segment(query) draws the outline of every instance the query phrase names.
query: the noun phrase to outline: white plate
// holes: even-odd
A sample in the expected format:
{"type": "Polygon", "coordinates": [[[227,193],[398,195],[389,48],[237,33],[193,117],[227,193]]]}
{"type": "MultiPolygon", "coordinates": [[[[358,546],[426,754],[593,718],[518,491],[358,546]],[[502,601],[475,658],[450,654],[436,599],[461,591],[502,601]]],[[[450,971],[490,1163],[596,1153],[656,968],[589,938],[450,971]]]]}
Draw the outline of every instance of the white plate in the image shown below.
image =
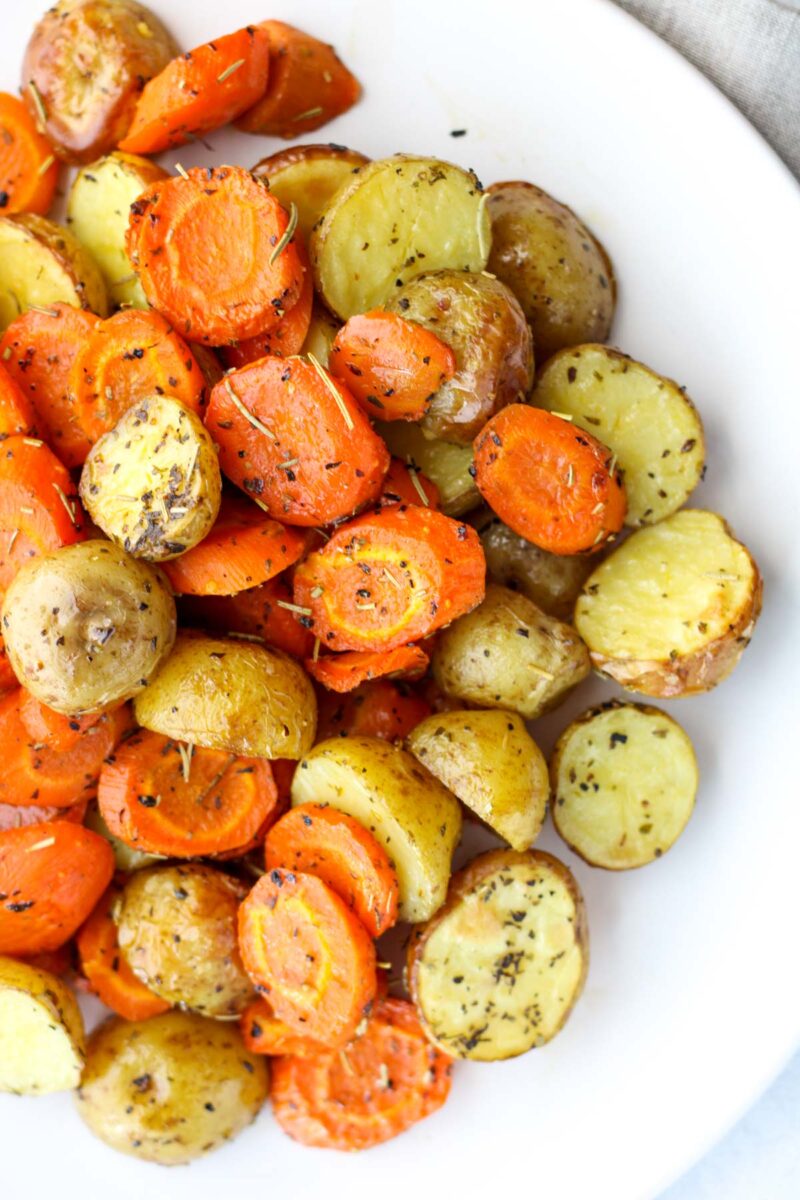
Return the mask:
{"type": "MultiPolygon", "coordinates": [[[[797,1045],[800,1017],[797,966],[796,846],[800,837],[797,733],[798,612],[797,491],[800,476],[797,379],[800,195],[788,173],[738,113],[676,54],[610,4],[596,0],[454,0],[284,0],[273,5],[233,0],[220,7],[189,0],[157,0],[158,9],[186,47],[265,15],[284,17],[335,43],[366,86],[364,103],[320,134],[378,156],[400,149],[441,155],[474,167],[484,180],[531,178],[577,209],[608,245],[622,287],[614,343],[687,385],[707,422],[709,475],[693,502],[720,510],[752,548],[766,577],[765,608],[751,647],[734,676],[710,695],[665,706],[683,722],[698,746],[703,780],[697,811],[682,839],[664,859],[641,872],[606,875],[575,862],[549,830],[541,843],[570,861],[587,895],[593,958],[586,991],[564,1032],[549,1046],[505,1065],[459,1065],[449,1106],[398,1140],[359,1157],[305,1150],[280,1135],[267,1113],[235,1143],[184,1170],[170,1172],[115,1155],[85,1131],[69,1097],[0,1102],[2,1192],[17,1197],[46,1195],[217,1200],[221,1184],[248,1183],[265,1196],[336,1197],[528,1194],[616,1200],[652,1197],[705,1151],[757,1097],[797,1045]]],[[[15,87],[32,7],[19,3],[4,7],[1,81],[15,87]]],[[[278,143],[229,133],[212,135],[216,160],[252,164],[278,143]]],[[[602,690],[594,683],[547,723],[547,737],[602,690]]],[[[196,145],[179,152],[185,165],[207,159],[196,145]]]]}

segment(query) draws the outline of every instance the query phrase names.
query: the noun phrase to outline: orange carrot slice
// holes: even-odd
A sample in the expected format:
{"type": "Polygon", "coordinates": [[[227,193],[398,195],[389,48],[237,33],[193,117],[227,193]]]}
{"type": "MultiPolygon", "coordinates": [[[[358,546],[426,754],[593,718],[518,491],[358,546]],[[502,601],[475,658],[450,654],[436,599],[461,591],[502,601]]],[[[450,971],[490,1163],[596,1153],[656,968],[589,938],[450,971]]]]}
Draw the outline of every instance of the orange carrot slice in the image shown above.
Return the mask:
{"type": "Polygon", "coordinates": [[[69,472],[44,443],[36,439],[14,436],[0,443],[0,593],[4,592],[22,565],[33,557],[82,540],[85,536],[85,518],[69,472]]]}
{"type": "Polygon", "coordinates": [[[376,737],[391,741],[404,739],[411,730],[431,713],[431,708],[427,701],[404,683],[382,679],[360,685],[345,695],[322,693],[318,698],[318,740],[341,736],[357,736],[376,737]]]}
{"type": "Polygon", "coordinates": [[[49,750],[63,752],[73,749],[81,740],[84,733],[101,721],[102,713],[96,713],[78,717],[68,717],[48,707],[23,688],[19,706],[20,718],[32,742],[44,743],[49,750]]]}
{"type": "Polygon", "coordinates": [[[58,165],[51,145],[36,127],[36,123],[21,100],[10,93],[0,92],[0,209],[5,214],[16,212],[27,212],[46,215],[52,204],[58,178],[58,165]]]}
{"type": "Polygon", "coordinates": [[[293,611],[292,591],[284,576],[276,577],[257,587],[242,591],[232,596],[185,596],[179,600],[179,612],[181,623],[213,631],[256,638],[299,659],[307,658],[313,651],[314,635],[298,621],[293,611]]]}
{"type": "Polygon", "coordinates": [[[0,363],[0,440],[12,435],[33,435],[35,418],[32,407],[24,393],[7,369],[0,363]]]}
{"type": "Polygon", "coordinates": [[[404,645],[389,651],[351,651],[338,654],[331,654],[305,660],[305,669],[316,681],[329,690],[339,693],[350,692],[366,681],[387,677],[417,678],[426,672],[430,657],[418,646],[404,645]]]}
{"type": "Polygon", "coordinates": [[[275,1016],[269,1004],[262,997],[258,997],[246,1007],[240,1018],[240,1029],[246,1048],[251,1052],[273,1056],[290,1054],[301,1055],[315,1053],[325,1048],[319,1043],[299,1033],[275,1016]]]}
{"type": "MultiPolygon", "coordinates": [[[[2,635],[0,633],[0,696],[14,689],[18,686],[18,681],[12,667],[6,651],[2,635]]],[[[314,643],[312,637],[312,641],[305,653],[310,653],[310,645],[314,643]]]]}
{"type": "Polygon", "coordinates": [[[428,507],[438,511],[440,507],[440,495],[438,487],[414,465],[403,463],[400,459],[392,458],[379,500],[379,507],[383,508],[400,503],[428,507]]]}
{"type": "Polygon", "coordinates": [[[126,1020],[141,1021],[169,1010],[170,1004],[157,996],[138,979],[120,953],[117,937],[117,929],[113,916],[114,907],[124,891],[121,884],[112,883],[78,932],[76,942],[81,968],[93,992],[104,1004],[126,1020]]]}
{"type": "Polygon", "coordinates": [[[239,368],[268,355],[286,358],[298,354],[303,347],[311,322],[314,294],[313,278],[306,250],[300,241],[299,234],[295,234],[295,244],[304,269],[302,288],[298,299],[275,325],[260,335],[221,348],[221,353],[227,368],[239,368]]]}

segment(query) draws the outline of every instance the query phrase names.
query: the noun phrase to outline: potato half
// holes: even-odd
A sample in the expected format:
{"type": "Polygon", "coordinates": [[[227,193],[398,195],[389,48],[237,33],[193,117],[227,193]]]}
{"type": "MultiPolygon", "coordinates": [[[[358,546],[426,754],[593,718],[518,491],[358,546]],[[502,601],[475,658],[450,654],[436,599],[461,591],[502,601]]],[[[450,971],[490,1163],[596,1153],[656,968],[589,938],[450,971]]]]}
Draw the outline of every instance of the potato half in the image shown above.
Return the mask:
{"type": "Polygon", "coordinates": [[[3,956],[0,960],[0,1092],[37,1095],[72,1089],[78,1086],[85,1061],[85,1039],[82,1017],[73,993],[59,978],[40,968],[3,956]]]}
{"type": "Polygon", "coordinates": [[[67,201],[67,223],[79,242],[89,251],[101,272],[112,304],[116,307],[123,305],[144,309],[149,307],[143,291],[125,250],[125,236],[127,231],[130,206],[148,185],[169,176],[167,172],[147,158],[116,151],[79,169],[71,187],[67,201]]]}
{"type": "Polygon", "coordinates": [[[287,210],[294,204],[298,215],[298,227],[306,244],[317,220],[328,207],[339,187],[352,180],[370,160],[357,151],[333,143],[299,145],[285,148],[259,161],[253,169],[252,174],[267,178],[270,190],[287,210]]]}
{"type": "Polygon", "coordinates": [[[513,1057],[550,1040],[563,1026],[582,989],[588,966],[588,935],[583,901],[576,881],[565,865],[546,852],[497,850],[480,856],[452,879],[446,903],[427,924],[415,929],[409,944],[407,974],[409,989],[429,1038],[444,1051],[458,1058],[491,1061],[513,1057]]]}
{"type": "Polygon", "coordinates": [[[233,1138],[255,1119],[267,1096],[269,1080],[266,1059],[247,1050],[236,1023],[214,1021],[192,1013],[171,1011],[145,1021],[129,1022],[114,1016],[98,1027],[89,1038],[86,1069],[77,1096],[78,1114],[96,1136],[117,1151],[166,1166],[187,1163],[233,1138]]]}
{"type": "Polygon", "coordinates": [[[536,406],[572,417],[575,424],[593,434],[612,450],[623,473],[628,502],[626,524],[634,526],[659,522],[681,507],[702,478],[706,447],[702,423],[696,408],[680,386],[620,352],[593,343],[561,351],[552,357],[539,374],[531,400],[536,406]]]}
{"type": "Polygon", "coordinates": [[[446,896],[452,855],[461,833],[461,810],[455,797],[408,752],[379,738],[350,738],[324,740],[302,759],[293,776],[291,795],[293,807],[306,803],[328,804],[350,814],[367,827],[386,850],[398,876],[400,920],[425,921],[441,904],[446,896]]]}
{"type": "Polygon", "coordinates": [[[59,301],[80,308],[88,309],[104,317],[108,310],[106,288],[99,268],[73,233],[47,218],[32,214],[16,214],[0,218],[0,332],[22,313],[32,307],[46,309],[59,301]]]}
{"type": "Polygon", "coordinates": [[[591,865],[615,871],[642,866],[661,856],[678,838],[692,814],[698,783],[698,768],[691,740],[677,722],[655,707],[613,701],[586,712],[569,725],[556,742],[550,767],[554,799],[553,818],[556,829],[571,849],[591,865]]]}
{"type": "Polygon", "coordinates": [[[97,806],[96,801],[92,800],[89,804],[84,822],[85,826],[109,842],[114,855],[116,870],[127,873],[133,872],[143,867],[150,866],[162,861],[163,856],[146,853],[129,845],[111,833],[97,806]]]}
{"type": "Polygon", "coordinates": [[[141,726],[180,741],[252,757],[299,759],[313,745],[317,716],[316,694],[304,670],[289,656],[265,646],[234,639],[215,638],[183,633],[178,638],[172,653],[148,687],[137,698],[134,715],[141,726]]]}
{"type": "Polygon", "coordinates": [[[761,608],[762,582],[758,568],[746,547],[734,537],[723,518],[709,511],[686,509],[653,526],[637,530],[591,574],[575,607],[575,626],[589,649],[594,668],[631,690],[655,697],[673,697],[711,690],[734,669],[750,639],[761,608]]]}
{"type": "Polygon", "coordinates": [[[312,311],[311,322],[301,352],[302,356],[313,354],[323,367],[327,367],[333,343],[341,326],[340,322],[320,303],[315,300],[312,311]]]}
{"type": "Polygon", "coordinates": [[[479,181],[473,173],[437,159],[400,155],[366,164],[347,186],[340,187],[317,223],[309,245],[317,289],[330,309],[343,320],[384,303],[402,285],[423,272],[448,268],[480,272],[485,268],[490,245],[490,224],[479,181]]]}
{"type": "Polygon", "coordinates": [[[433,714],[415,727],[406,739],[406,745],[415,757],[468,807],[515,850],[525,850],[533,843],[543,825],[549,794],[549,782],[545,758],[517,714],[495,710],[471,710],[433,714]]]}
{"type": "Polygon", "coordinates": [[[210,531],[220,510],[222,483],[216,446],[199,417],[169,395],[152,395],[141,398],[126,411],[111,431],[101,437],[90,450],[81,474],[80,496],[93,521],[115,542],[135,557],[157,562],[175,558],[199,543],[210,531]]]}
{"type": "Polygon", "coordinates": [[[439,491],[442,510],[447,516],[456,517],[468,512],[481,502],[481,498],[470,471],[473,461],[472,447],[428,438],[417,423],[403,421],[376,423],[375,427],[393,455],[408,463],[413,464],[436,485],[439,491]]]}

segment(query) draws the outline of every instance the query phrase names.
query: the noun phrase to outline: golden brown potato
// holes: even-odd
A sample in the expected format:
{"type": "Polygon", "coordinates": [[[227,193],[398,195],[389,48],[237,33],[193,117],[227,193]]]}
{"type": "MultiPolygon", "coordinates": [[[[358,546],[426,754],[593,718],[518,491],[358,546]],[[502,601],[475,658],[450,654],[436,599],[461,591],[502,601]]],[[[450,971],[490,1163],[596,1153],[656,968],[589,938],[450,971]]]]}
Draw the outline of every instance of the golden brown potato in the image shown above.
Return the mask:
{"type": "Polygon", "coordinates": [[[75,1088],[79,1083],[85,1060],[85,1040],[82,1016],[72,992],[61,980],[47,971],[8,957],[0,957],[0,1092],[36,1095],[75,1088]]]}
{"type": "Polygon", "coordinates": [[[527,731],[519,714],[496,710],[473,710],[435,713],[418,724],[407,737],[406,744],[411,753],[470,809],[515,850],[526,850],[539,834],[545,817],[549,792],[547,765],[541,751],[527,731]]]}
{"type": "Polygon", "coordinates": [[[306,355],[313,354],[323,367],[327,367],[332,346],[342,324],[320,303],[315,300],[312,312],[311,322],[300,354],[306,355]]]}
{"type": "Polygon", "coordinates": [[[0,218],[0,332],[22,313],[31,307],[46,308],[58,302],[90,310],[104,317],[108,310],[106,290],[100,270],[88,252],[70,231],[45,217],[24,213],[0,218]]]}
{"type": "Polygon", "coordinates": [[[429,330],[452,348],[456,359],[456,375],[439,387],[420,425],[427,436],[461,444],[470,444],[488,419],[502,407],[525,397],[533,381],[533,350],[530,330],[518,301],[506,286],[489,274],[454,270],[444,270],[419,276],[391,295],[386,307],[429,330]]]}
{"type": "Polygon", "coordinates": [[[119,949],[137,977],[158,996],[172,1004],[215,1018],[238,1015],[253,996],[253,987],[242,965],[237,944],[237,911],[248,890],[244,884],[216,868],[201,864],[156,866],[136,871],[126,883],[116,915],[119,949]]]}
{"type": "Polygon", "coordinates": [[[298,215],[298,227],[306,244],[316,222],[329,205],[338,188],[353,178],[370,159],[359,152],[334,143],[299,145],[285,148],[259,161],[253,169],[254,175],[267,177],[271,193],[288,209],[294,202],[298,215]]]}
{"type": "Polygon", "coordinates": [[[581,992],[588,967],[588,936],[584,905],[577,883],[565,865],[546,852],[498,850],[481,855],[452,879],[446,903],[427,924],[415,930],[409,944],[407,974],[409,989],[429,1038],[445,1052],[460,1058],[488,1061],[511,1058],[550,1040],[562,1027],[581,992]]]}
{"type": "Polygon", "coordinates": [[[28,43],[23,60],[21,86],[27,106],[60,158],[68,162],[86,163],[114,149],[128,131],[136,102],[146,82],[162,70],[179,51],[162,23],[149,9],[133,0],[61,0],[41,17],[28,43]]]}
{"type": "Polygon", "coordinates": [[[317,711],[316,698],[310,680],[299,664],[287,655],[265,646],[231,638],[215,638],[183,633],[178,637],[174,650],[152,682],[137,698],[135,713],[139,725],[177,740],[252,757],[299,759],[312,747],[316,729],[317,711]]]}
{"type": "Polygon", "coordinates": [[[375,424],[376,429],[393,455],[404,462],[414,465],[436,485],[439,491],[442,510],[447,516],[458,517],[468,512],[481,502],[481,498],[470,471],[473,461],[472,447],[426,437],[420,425],[412,422],[395,421],[375,424]]]}
{"type": "Polygon", "coordinates": [[[87,827],[104,838],[111,846],[114,855],[116,870],[128,873],[156,864],[163,860],[164,856],[147,853],[130,846],[111,833],[97,806],[96,801],[91,801],[88,807],[84,823],[87,827]]]}
{"type": "Polygon", "coordinates": [[[711,512],[689,509],[678,512],[656,525],[638,529],[588,577],[575,608],[575,626],[589,649],[595,669],[629,689],[650,696],[667,698],[711,690],[734,669],[750,639],[762,605],[762,580],[757,566],[746,547],[735,538],[722,518],[711,512]]]}
{"type": "Polygon", "coordinates": [[[539,363],[563,347],[607,339],[616,303],[616,288],[612,266],[605,249],[573,211],[531,183],[516,181],[493,184],[487,191],[492,228],[492,246],[488,268],[514,292],[533,331],[534,350],[539,363]]]}
{"type": "Polygon", "coordinates": [[[446,694],[477,706],[512,710],[528,720],[538,717],[559,703],[572,688],[589,674],[590,662],[588,650],[573,628],[547,615],[526,597],[498,585],[489,585],[483,602],[470,613],[458,619],[441,633],[432,661],[433,677],[446,694]]]}
{"type": "Polygon", "coordinates": [[[102,710],[140,693],[171,651],[176,636],[176,610],[172,593],[163,576],[149,564],[137,561],[111,542],[91,539],[34,559],[23,567],[7,590],[2,612],[2,630],[8,656],[19,679],[39,700],[59,712],[74,715],[102,710]]]}
{"type": "Polygon", "coordinates": [[[268,1070],[265,1058],[247,1051],[236,1023],[214,1021],[191,1013],[172,1011],[145,1021],[129,1022],[114,1016],[94,1030],[89,1040],[86,1069],[77,1096],[78,1113],[94,1134],[117,1151],[166,1166],[185,1164],[235,1137],[254,1120],[268,1094],[268,1070]]]}

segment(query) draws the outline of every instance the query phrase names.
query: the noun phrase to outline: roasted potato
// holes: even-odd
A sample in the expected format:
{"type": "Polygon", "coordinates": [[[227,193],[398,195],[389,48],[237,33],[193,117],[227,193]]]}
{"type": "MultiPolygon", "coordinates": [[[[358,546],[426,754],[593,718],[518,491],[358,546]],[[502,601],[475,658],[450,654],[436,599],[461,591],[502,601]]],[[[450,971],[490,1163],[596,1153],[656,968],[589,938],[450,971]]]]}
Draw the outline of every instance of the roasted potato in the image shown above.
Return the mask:
{"type": "Polygon", "coordinates": [[[82,1017],[73,993],[61,980],[47,971],[8,957],[0,957],[0,1092],[38,1095],[75,1088],[79,1083],[85,1060],[85,1039],[82,1017]]]}
{"type": "Polygon", "coordinates": [[[135,713],[139,725],[178,740],[252,757],[300,759],[312,746],[316,729],[317,709],[315,693],[307,675],[292,658],[274,649],[240,640],[181,634],[170,657],[150,684],[137,698],[135,713]]]}
{"type": "MultiPolygon", "coordinates": [[[[253,987],[242,965],[237,944],[237,911],[248,890],[246,885],[217,869],[200,863],[149,867],[135,872],[126,882],[116,916],[119,949],[137,977],[158,996],[172,1004],[213,1018],[238,1015],[253,997],[253,987]]],[[[141,801],[159,798],[140,797],[141,801]]]]}
{"type": "Polygon", "coordinates": [[[538,717],[561,701],[567,692],[590,673],[590,661],[587,649],[573,628],[547,615],[525,596],[500,586],[489,584],[483,602],[470,613],[458,619],[442,632],[432,658],[434,679],[446,694],[477,706],[512,710],[527,719],[538,717]]]}
{"type": "Polygon", "coordinates": [[[351,180],[370,159],[358,152],[333,143],[298,145],[283,149],[259,161],[253,169],[253,174],[267,178],[270,190],[285,208],[290,209],[291,204],[295,204],[298,216],[298,227],[306,243],[319,218],[327,208],[339,187],[351,180]]]}
{"type": "Polygon", "coordinates": [[[574,852],[591,865],[617,871],[641,866],[661,856],[678,838],[692,814],[698,783],[698,767],[692,743],[681,726],[656,707],[612,701],[584,713],[569,725],[556,742],[550,767],[553,796],[553,820],[557,831],[574,852]]]}
{"type": "Polygon", "coordinates": [[[94,523],[132,556],[156,562],[172,559],[197,545],[210,531],[219,512],[222,486],[218,455],[213,441],[199,417],[170,395],[143,396],[124,413],[113,429],[99,439],[90,450],[81,474],[80,496],[94,523]]]}
{"type": "Polygon", "coordinates": [[[486,273],[472,273],[461,270],[443,270],[419,276],[391,295],[385,307],[430,330],[452,348],[456,359],[456,374],[437,390],[420,425],[427,436],[461,444],[470,444],[488,419],[501,408],[527,394],[533,382],[533,349],[530,329],[520,306],[512,292],[501,281],[486,273]]]}
{"type": "Polygon", "coordinates": [[[560,348],[581,343],[605,340],[609,333],[616,303],[616,286],[612,266],[605,249],[573,211],[531,183],[518,181],[493,184],[487,191],[492,237],[489,269],[514,292],[532,328],[535,353],[540,363],[560,348]]]}
{"type": "Polygon", "coordinates": [[[172,593],[162,575],[148,564],[137,561],[111,542],[89,539],[32,560],[23,567],[7,590],[2,611],[2,630],[8,656],[19,679],[41,701],[57,711],[72,715],[99,711],[130,698],[145,688],[172,648],[176,633],[176,610],[172,593]]]}
{"type": "Polygon", "coordinates": [[[541,371],[531,398],[534,405],[572,417],[575,425],[590,432],[611,449],[622,472],[628,501],[626,525],[655,524],[682,506],[702,477],[705,454],[703,426],[698,412],[682,387],[625,355],[601,345],[590,344],[563,350],[552,357],[541,371]]]}
{"type": "Polygon", "coordinates": [[[89,309],[101,316],[106,315],[108,309],[105,285],[99,269],[89,254],[70,231],[44,217],[32,214],[15,214],[0,218],[0,333],[21,313],[32,307],[46,308],[59,301],[81,308],[89,309]]]}
{"type": "Polygon", "coordinates": [[[427,438],[418,424],[404,421],[377,423],[375,427],[393,455],[415,466],[437,486],[443,513],[452,517],[461,516],[479,504],[481,499],[470,470],[473,459],[472,447],[427,438]]]}
{"type": "Polygon", "coordinates": [[[688,509],[674,514],[657,525],[637,530],[598,567],[587,580],[575,610],[575,626],[588,647],[595,669],[628,689],[654,697],[673,697],[711,690],[734,669],[750,639],[761,608],[762,580],[757,566],[746,547],[736,539],[723,519],[712,512],[688,509]]]}
{"type": "Polygon", "coordinates": [[[490,244],[490,224],[479,181],[473,173],[437,159],[400,155],[366,164],[348,184],[339,188],[317,223],[309,243],[317,290],[331,310],[342,319],[384,304],[399,287],[423,272],[448,268],[479,272],[485,268],[490,244]]]}
{"type": "Polygon", "coordinates": [[[160,20],[148,9],[134,0],[60,0],[41,17],[28,43],[23,61],[21,87],[27,106],[60,158],[68,162],[87,163],[114,149],[128,130],[138,98],[146,82],[161,71],[179,51],[160,20]]]}
{"type": "Polygon", "coordinates": [[[111,833],[97,806],[96,801],[91,801],[88,807],[84,822],[87,827],[108,841],[114,854],[116,870],[127,873],[162,862],[163,856],[146,853],[129,845],[111,833]]]}
{"type": "Polygon", "coordinates": [[[306,803],[329,804],[353,816],[368,828],[388,853],[398,877],[400,920],[417,921],[427,920],[441,904],[446,896],[452,854],[461,833],[461,811],[455,797],[406,750],[377,738],[351,737],[344,739],[332,738],[320,743],[300,761],[292,779],[291,798],[293,807],[306,803]]]}
{"type": "Polygon", "coordinates": [[[327,367],[332,346],[341,325],[323,305],[315,301],[312,311],[311,321],[301,353],[305,355],[313,354],[323,367],[327,367]]]}
{"type": "Polygon", "coordinates": [[[597,563],[597,558],[581,555],[556,555],[541,549],[512,530],[497,517],[487,505],[469,516],[469,522],[480,535],[489,574],[494,581],[526,596],[545,612],[563,621],[571,620],[577,598],[585,581],[597,563]]]}
{"type": "Polygon", "coordinates": [[[472,710],[433,714],[417,725],[407,737],[406,744],[411,753],[470,809],[515,850],[527,850],[538,835],[545,817],[549,792],[547,765],[542,752],[527,731],[521,718],[515,713],[492,710],[472,710]]]}
{"type": "Polygon", "coordinates": [[[94,1134],[114,1149],[165,1166],[185,1164],[233,1138],[255,1119],[268,1094],[268,1069],[264,1056],[249,1053],[235,1023],[213,1021],[195,1014],[172,1011],[140,1022],[129,1022],[114,1016],[98,1027],[89,1038],[86,1069],[77,1096],[78,1113],[94,1134]]]}
{"type": "Polygon", "coordinates": [[[143,291],[125,250],[125,242],[130,206],[147,186],[168,176],[167,172],[149,159],[116,151],[80,169],[71,186],[67,201],[67,223],[77,239],[91,254],[103,277],[111,303],[116,307],[123,305],[144,309],[149,307],[143,291]]]}
{"type": "Polygon", "coordinates": [[[486,1061],[510,1058],[547,1042],[561,1029],[582,990],[588,966],[588,935],[583,901],[576,881],[566,866],[546,852],[498,850],[481,855],[452,879],[446,903],[427,924],[416,929],[409,942],[407,976],[410,992],[430,1040],[454,1057],[486,1061]]]}

